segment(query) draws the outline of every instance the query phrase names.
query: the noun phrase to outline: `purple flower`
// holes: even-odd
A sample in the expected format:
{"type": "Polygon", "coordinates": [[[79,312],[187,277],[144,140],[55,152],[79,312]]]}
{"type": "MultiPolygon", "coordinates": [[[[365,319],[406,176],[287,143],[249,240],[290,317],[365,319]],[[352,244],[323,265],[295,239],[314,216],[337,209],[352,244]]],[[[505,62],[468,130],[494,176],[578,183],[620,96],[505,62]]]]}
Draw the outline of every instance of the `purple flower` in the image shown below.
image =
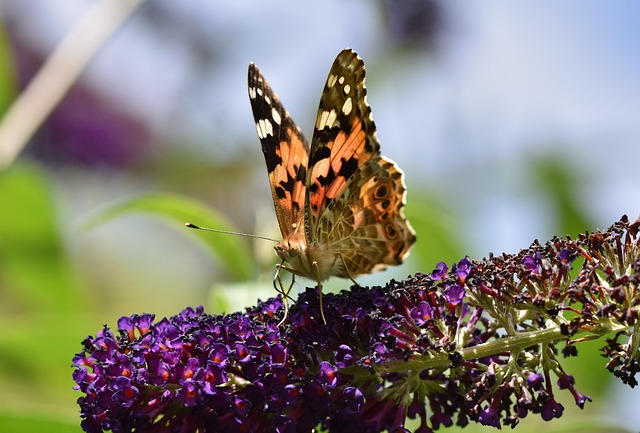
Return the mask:
{"type": "Polygon", "coordinates": [[[565,408],[561,404],[557,402],[551,397],[542,405],[541,415],[543,420],[548,421],[552,420],[554,418],[560,418],[565,408]]]}
{"type": "Polygon", "coordinates": [[[464,283],[471,270],[471,263],[466,257],[453,266],[453,271],[458,277],[461,284],[465,284],[464,283]]]}
{"type": "Polygon", "coordinates": [[[527,386],[533,390],[538,390],[542,389],[542,386],[544,382],[544,377],[542,374],[538,373],[530,373],[526,375],[527,386]]]}
{"type": "Polygon", "coordinates": [[[568,389],[571,393],[574,398],[577,405],[582,409],[587,401],[591,401],[591,397],[587,395],[582,394],[577,391],[575,387],[575,381],[572,375],[568,374],[564,374],[558,378],[558,385],[559,389],[568,389]]]}
{"type": "Polygon", "coordinates": [[[364,396],[361,391],[354,387],[346,387],[342,393],[343,399],[342,403],[347,410],[355,413],[359,412],[364,403],[364,396]]]}
{"type": "Polygon", "coordinates": [[[113,385],[113,389],[116,391],[113,395],[113,399],[118,402],[122,404],[122,406],[126,408],[131,406],[135,401],[138,396],[139,392],[138,388],[132,385],[131,380],[124,376],[120,376],[115,379],[113,385]]]}
{"type": "Polygon", "coordinates": [[[449,286],[444,290],[444,294],[447,300],[450,305],[455,306],[462,302],[465,295],[466,291],[463,287],[457,284],[449,286]]]}
{"type": "Polygon", "coordinates": [[[564,374],[558,378],[557,384],[560,389],[567,389],[571,387],[575,384],[575,380],[572,376],[568,374],[564,374]]]}
{"type": "Polygon", "coordinates": [[[482,425],[496,427],[500,428],[501,425],[499,413],[497,411],[497,407],[493,405],[489,405],[488,407],[480,412],[478,420],[482,425]]]}
{"type": "Polygon", "coordinates": [[[435,280],[441,280],[447,278],[448,268],[447,264],[444,262],[439,262],[436,266],[436,267],[433,272],[432,270],[431,277],[435,280]]]}
{"type": "Polygon", "coordinates": [[[336,366],[339,368],[344,368],[354,364],[355,355],[351,347],[345,344],[341,344],[336,352],[336,366]]]}
{"type": "Polygon", "coordinates": [[[539,273],[538,268],[538,264],[537,260],[532,257],[527,255],[523,259],[523,264],[525,268],[534,273],[537,274],[539,273]]]}
{"type": "Polygon", "coordinates": [[[411,316],[416,323],[416,324],[420,326],[425,324],[429,320],[433,317],[433,309],[426,301],[421,301],[419,305],[412,308],[411,311],[411,316]]]}
{"type": "Polygon", "coordinates": [[[338,369],[329,363],[330,362],[323,361],[320,365],[319,382],[323,383],[332,388],[336,385],[337,379],[338,369]]]}
{"type": "MultiPolygon", "coordinates": [[[[637,319],[633,312],[640,301],[637,287],[640,281],[640,222],[621,221],[606,232],[595,232],[577,239],[556,239],[544,245],[536,244],[516,255],[505,254],[480,261],[461,260],[449,271],[443,262],[433,274],[422,274],[369,289],[357,286],[338,294],[326,294],[323,302],[327,325],[319,320],[320,305],[316,289],[308,288],[291,307],[287,321],[279,327],[283,303],[276,297],[238,314],[206,315],[201,307],[156,321],[153,315],[136,315],[119,319],[117,336],[107,326],[83,341],[83,350],[72,359],[83,429],[88,432],[118,431],[189,432],[309,432],[318,426],[330,432],[383,431],[406,431],[406,419],[417,419],[417,431],[425,433],[455,423],[463,427],[471,421],[500,428],[503,424],[513,426],[530,413],[538,414],[545,420],[561,417],[564,408],[557,401],[551,376],[560,373],[556,389],[569,391],[581,408],[591,398],[576,391],[574,377],[562,370],[560,354],[568,337],[586,329],[597,333],[601,318],[621,329],[637,319]],[[575,257],[582,257],[585,262],[576,276],[568,272],[575,257]],[[625,297],[613,292],[625,290],[625,297]]],[[[608,369],[633,387],[639,368],[637,349],[619,334],[607,340],[602,352],[609,358],[608,369]]]]}

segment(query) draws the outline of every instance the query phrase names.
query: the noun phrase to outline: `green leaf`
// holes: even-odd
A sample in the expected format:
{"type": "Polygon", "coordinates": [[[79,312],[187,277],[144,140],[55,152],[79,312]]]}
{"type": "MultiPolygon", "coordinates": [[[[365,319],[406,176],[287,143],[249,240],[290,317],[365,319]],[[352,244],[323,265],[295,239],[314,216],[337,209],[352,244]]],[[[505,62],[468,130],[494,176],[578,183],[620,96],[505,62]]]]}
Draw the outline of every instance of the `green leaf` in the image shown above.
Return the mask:
{"type": "Polygon", "coordinates": [[[132,213],[147,213],[169,221],[172,227],[182,231],[189,236],[194,236],[202,242],[215,259],[219,260],[236,280],[246,280],[252,277],[255,273],[254,259],[240,237],[226,234],[216,234],[187,228],[184,224],[188,222],[204,227],[210,227],[219,230],[232,231],[232,227],[222,216],[200,202],[184,196],[163,193],[145,195],[112,205],[92,216],[84,226],[86,230],[113,219],[132,213]]]}

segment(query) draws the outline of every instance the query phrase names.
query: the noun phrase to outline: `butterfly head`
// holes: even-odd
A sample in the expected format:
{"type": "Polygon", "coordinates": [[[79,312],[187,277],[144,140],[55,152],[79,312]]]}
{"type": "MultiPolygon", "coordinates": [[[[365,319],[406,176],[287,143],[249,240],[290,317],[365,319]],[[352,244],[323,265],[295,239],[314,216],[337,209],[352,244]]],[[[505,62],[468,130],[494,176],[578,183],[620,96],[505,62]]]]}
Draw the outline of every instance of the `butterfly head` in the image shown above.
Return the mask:
{"type": "Polygon", "coordinates": [[[309,255],[310,253],[305,236],[301,233],[292,233],[274,247],[276,254],[286,263],[287,270],[295,274],[314,279],[316,278],[317,271],[315,271],[312,263],[313,259],[309,255]]]}
{"type": "Polygon", "coordinates": [[[294,233],[286,238],[277,245],[274,248],[277,255],[286,262],[290,263],[298,259],[301,254],[303,254],[306,249],[306,240],[302,234],[294,233]]]}

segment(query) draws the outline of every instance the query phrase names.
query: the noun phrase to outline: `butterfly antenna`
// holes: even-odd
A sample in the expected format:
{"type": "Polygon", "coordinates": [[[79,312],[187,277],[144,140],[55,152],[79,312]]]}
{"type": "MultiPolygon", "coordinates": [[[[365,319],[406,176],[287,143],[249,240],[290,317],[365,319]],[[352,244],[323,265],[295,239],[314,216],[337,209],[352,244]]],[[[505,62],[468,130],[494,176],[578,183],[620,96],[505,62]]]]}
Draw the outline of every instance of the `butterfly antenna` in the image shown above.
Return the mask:
{"type": "Polygon", "coordinates": [[[186,227],[210,232],[226,234],[234,235],[266,240],[278,243],[279,241],[268,237],[257,235],[243,233],[230,231],[220,230],[203,227],[190,223],[185,223],[186,227]]]}

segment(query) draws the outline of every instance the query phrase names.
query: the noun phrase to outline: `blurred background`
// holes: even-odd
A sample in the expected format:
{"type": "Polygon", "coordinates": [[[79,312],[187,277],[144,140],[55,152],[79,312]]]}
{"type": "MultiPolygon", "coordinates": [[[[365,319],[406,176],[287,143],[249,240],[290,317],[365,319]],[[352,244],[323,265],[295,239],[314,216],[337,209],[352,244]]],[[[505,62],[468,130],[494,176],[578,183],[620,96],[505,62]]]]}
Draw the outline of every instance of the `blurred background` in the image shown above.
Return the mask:
{"type": "MultiPolygon", "coordinates": [[[[80,431],[70,365],[83,337],[95,334],[105,323],[114,329],[120,316],[146,312],[164,317],[201,303],[209,313],[233,312],[273,295],[273,243],[188,230],[183,221],[279,238],[267,177],[247,94],[247,65],[255,62],[309,140],[319,99],[331,63],[342,48],[353,47],[366,62],[368,96],[384,153],[404,169],[408,191],[407,214],[419,237],[411,256],[405,265],[361,279],[364,285],[380,284],[418,271],[430,272],[437,262],[516,252],[532,242],[607,227],[624,214],[636,219],[640,212],[640,83],[640,3],[632,1],[521,1],[403,0],[299,2],[294,1],[232,2],[150,0],[124,13],[136,0],[93,1],[0,0],[0,115],[6,112],[66,37],[72,52],[90,63],[35,130],[19,143],[0,142],[0,153],[13,145],[19,146],[17,158],[4,157],[0,161],[0,431],[80,431]],[[85,53],[101,24],[119,13],[125,18],[95,55],[85,53]]],[[[595,398],[581,413],[565,398],[566,416],[544,427],[557,432],[568,425],[617,431],[638,426],[640,393],[622,387],[605,371],[595,343],[566,367],[575,377],[579,390],[595,398]]],[[[0,126],[5,133],[53,102],[41,91],[18,121],[5,114],[0,126]]],[[[70,76],[64,67],[47,78],[54,87],[70,76]]],[[[520,432],[540,429],[541,420],[529,418],[519,426],[520,432]]],[[[348,288],[348,281],[330,280],[328,290],[348,288]]],[[[72,54],[62,65],[77,61],[72,54]]]]}

